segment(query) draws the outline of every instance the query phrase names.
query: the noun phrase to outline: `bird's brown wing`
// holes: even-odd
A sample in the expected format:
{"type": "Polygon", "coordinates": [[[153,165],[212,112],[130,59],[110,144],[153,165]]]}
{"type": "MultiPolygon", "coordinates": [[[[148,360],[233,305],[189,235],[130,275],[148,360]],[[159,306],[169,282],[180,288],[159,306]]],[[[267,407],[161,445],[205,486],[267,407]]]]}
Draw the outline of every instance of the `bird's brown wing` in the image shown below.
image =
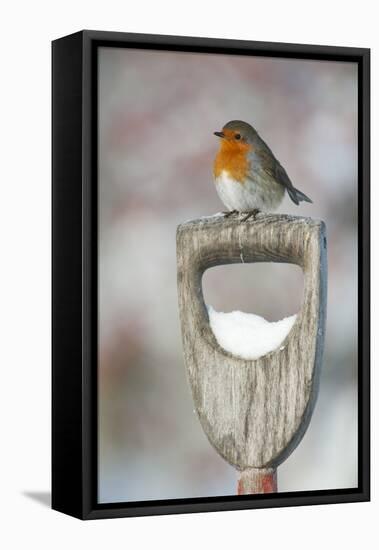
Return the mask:
{"type": "Polygon", "coordinates": [[[307,202],[312,202],[307,196],[294,187],[285,170],[280,163],[275,157],[267,145],[262,141],[262,143],[258,153],[261,163],[262,169],[276,181],[285,187],[292,201],[297,205],[303,200],[307,202]]]}

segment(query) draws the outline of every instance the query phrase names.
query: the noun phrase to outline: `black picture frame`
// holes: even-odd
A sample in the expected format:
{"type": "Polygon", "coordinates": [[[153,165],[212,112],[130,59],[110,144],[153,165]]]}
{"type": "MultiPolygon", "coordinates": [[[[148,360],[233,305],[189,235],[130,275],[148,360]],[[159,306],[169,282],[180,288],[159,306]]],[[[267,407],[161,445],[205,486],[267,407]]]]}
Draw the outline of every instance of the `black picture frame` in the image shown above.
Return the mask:
{"type": "Polygon", "coordinates": [[[52,125],[53,187],[52,208],[53,212],[52,369],[52,508],[81,519],[90,519],[290,506],[365,501],[370,499],[370,224],[370,50],[361,48],[273,43],[91,31],[82,31],[54,41],[52,45],[52,70],[53,120],[52,125]],[[359,104],[358,141],[358,210],[359,265],[358,392],[359,430],[358,487],[354,489],[325,490],[301,492],[102,504],[97,499],[97,52],[100,46],[110,46],[145,49],[278,57],[353,62],[358,63],[358,100],[359,104]]]}

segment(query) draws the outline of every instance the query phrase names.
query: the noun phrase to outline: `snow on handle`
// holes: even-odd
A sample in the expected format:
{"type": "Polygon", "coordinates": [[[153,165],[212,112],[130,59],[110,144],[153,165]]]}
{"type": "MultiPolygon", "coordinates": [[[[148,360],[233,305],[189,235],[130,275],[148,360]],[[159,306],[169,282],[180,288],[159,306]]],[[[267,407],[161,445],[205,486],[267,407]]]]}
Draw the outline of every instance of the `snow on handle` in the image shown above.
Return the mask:
{"type": "Polygon", "coordinates": [[[210,325],[219,345],[224,349],[237,357],[245,359],[257,359],[279,348],[291,330],[296,320],[296,314],[275,322],[270,322],[262,317],[252,313],[247,313],[239,311],[234,311],[225,313],[216,311],[212,306],[207,306],[210,325]]]}

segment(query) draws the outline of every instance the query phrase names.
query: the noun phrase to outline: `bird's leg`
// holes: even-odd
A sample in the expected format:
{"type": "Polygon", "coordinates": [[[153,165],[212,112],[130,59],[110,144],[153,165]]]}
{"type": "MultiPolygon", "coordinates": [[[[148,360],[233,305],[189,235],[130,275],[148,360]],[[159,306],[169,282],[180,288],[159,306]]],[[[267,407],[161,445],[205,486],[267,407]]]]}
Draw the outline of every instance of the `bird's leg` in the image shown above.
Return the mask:
{"type": "Polygon", "coordinates": [[[251,217],[253,217],[255,220],[257,215],[260,211],[259,209],[253,209],[253,210],[248,212],[245,217],[242,218],[242,221],[246,221],[247,220],[251,217]]]}
{"type": "Polygon", "coordinates": [[[227,218],[239,212],[236,210],[230,210],[232,211],[224,212],[223,213],[225,218],[227,218]]]}

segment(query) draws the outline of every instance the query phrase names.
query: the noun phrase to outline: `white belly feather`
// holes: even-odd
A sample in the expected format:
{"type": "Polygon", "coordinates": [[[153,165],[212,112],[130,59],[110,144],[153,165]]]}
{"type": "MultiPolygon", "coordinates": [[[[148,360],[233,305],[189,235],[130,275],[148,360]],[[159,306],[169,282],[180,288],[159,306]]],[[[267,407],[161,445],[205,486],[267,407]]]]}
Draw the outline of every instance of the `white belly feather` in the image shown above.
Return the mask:
{"type": "Polygon", "coordinates": [[[222,171],[221,175],[215,179],[216,190],[221,200],[229,210],[246,211],[250,211],[256,209],[263,211],[270,211],[274,210],[279,206],[284,194],[284,188],[272,182],[263,182],[259,184],[254,181],[250,180],[243,184],[231,178],[226,171],[222,171]]]}

